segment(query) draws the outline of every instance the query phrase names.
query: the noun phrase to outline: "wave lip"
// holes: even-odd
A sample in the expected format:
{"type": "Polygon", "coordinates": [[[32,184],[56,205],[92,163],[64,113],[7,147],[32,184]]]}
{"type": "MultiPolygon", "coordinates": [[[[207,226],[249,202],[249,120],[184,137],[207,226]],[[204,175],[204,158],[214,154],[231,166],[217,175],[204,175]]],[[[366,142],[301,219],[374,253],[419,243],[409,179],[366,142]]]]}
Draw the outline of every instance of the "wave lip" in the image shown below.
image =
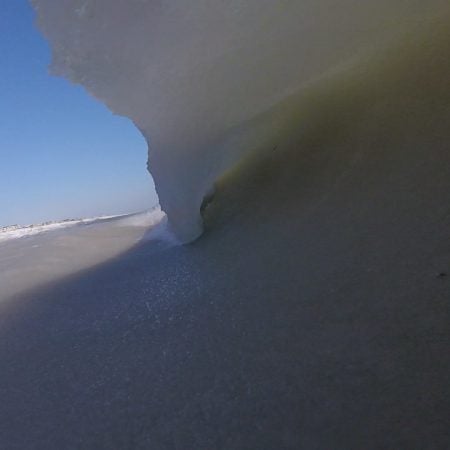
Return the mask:
{"type": "Polygon", "coordinates": [[[53,53],[52,71],[82,85],[115,113],[129,117],[143,134],[149,145],[149,165],[162,207],[177,235],[184,241],[192,240],[201,233],[202,225],[199,213],[203,198],[214,182],[224,171],[239,160],[249,148],[237,144],[242,133],[251,141],[253,148],[267,144],[268,132],[260,128],[254,119],[304,87],[389,41],[413,25],[420,24],[424,16],[438,13],[449,6],[447,0],[430,0],[424,3],[413,0],[373,0],[361,2],[342,0],[337,9],[335,0],[280,1],[258,0],[225,2],[216,0],[194,4],[179,0],[168,2],[155,2],[107,0],[31,0],[37,11],[39,26],[52,45],[53,53]],[[256,128],[234,131],[246,123],[256,128]]]}

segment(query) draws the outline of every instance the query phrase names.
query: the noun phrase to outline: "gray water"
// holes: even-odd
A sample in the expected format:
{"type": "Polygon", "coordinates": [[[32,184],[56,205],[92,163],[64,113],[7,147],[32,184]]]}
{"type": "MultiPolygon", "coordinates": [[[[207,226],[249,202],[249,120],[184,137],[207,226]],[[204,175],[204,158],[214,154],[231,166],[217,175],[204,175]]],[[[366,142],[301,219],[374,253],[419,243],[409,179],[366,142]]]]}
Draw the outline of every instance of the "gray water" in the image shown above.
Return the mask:
{"type": "Polygon", "coordinates": [[[86,269],[119,255],[141,241],[151,228],[163,218],[163,214],[159,210],[151,212],[95,221],[87,224],[81,223],[70,227],[53,230],[37,234],[0,241],[0,300],[86,269]]]}

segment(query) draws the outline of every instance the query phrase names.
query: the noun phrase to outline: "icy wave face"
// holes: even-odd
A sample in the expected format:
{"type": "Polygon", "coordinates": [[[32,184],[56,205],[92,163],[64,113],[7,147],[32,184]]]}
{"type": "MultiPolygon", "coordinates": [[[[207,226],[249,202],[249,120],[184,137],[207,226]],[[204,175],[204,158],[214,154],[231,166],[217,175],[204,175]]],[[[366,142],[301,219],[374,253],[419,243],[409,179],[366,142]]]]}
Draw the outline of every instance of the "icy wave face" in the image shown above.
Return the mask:
{"type": "Polygon", "coordinates": [[[315,81],[354,62],[378,46],[385,45],[411,27],[420,27],[424,17],[439,13],[448,5],[448,0],[306,0],[200,0],[193,2],[179,0],[31,0],[38,14],[39,26],[52,45],[53,53],[52,71],[80,84],[116,113],[130,118],[144,135],[149,145],[149,168],[154,179],[161,205],[178,237],[185,242],[194,239],[201,233],[200,205],[216,179],[247,152],[259,148],[274,147],[290,118],[275,107],[275,116],[270,112],[274,106],[315,81]]]}

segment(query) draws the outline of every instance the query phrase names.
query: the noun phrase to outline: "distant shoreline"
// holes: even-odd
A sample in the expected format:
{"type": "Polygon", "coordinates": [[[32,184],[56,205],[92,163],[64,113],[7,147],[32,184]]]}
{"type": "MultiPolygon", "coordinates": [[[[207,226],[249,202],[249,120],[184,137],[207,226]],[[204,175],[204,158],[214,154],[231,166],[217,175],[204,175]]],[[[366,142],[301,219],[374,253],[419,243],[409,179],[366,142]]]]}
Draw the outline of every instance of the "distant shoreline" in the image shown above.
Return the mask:
{"type": "Polygon", "coordinates": [[[100,221],[114,219],[124,218],[158,210],[159,205],[156,205],[146,211],[141,211],[124,214],[112,215],[104,215],[93,217],[76,219],[72,218],[63,220],[47,221],[42,223],[26,225],[19,225],[17,224],[0,227],[0,243],[10,240],[56,230],[73,227],[74,226],[91,224],[100,221]]]}
{"type": "Polygon", "coordinates": [[[136,213],[130,213],[132,214],[109,215],[80,219],[67,219],[55,221],[47,221],[42,223],[26,225],[12,225],[0,227],[0,242],[11,239],[14,239],[49,231],[84,224],[89,224],[98,221],[129,216],[136,213]]]}

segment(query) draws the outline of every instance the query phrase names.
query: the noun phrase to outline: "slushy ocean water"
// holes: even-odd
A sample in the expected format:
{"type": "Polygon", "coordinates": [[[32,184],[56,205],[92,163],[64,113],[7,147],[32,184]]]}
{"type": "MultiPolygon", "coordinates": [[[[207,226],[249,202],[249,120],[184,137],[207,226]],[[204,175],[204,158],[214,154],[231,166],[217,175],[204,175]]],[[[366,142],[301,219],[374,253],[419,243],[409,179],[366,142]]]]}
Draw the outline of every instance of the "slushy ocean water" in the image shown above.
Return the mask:
{"type": "Polygon", "coordinates": [[[85,269],[57,278],[0,303],[0,448],[16,449],[261,449],[447,449],[450,444],[448,386],[450,223],[450,32],[447,2],[439,1],[275,1],[185,2],[35,0],[43,28],[55,47],[54,67],[73,80],[81,82],[117,112],[131,117],[150,141],[150,164],[163,207],[175,232],[190,244],[155,247],[156,238],[141,239],[146,227],[115,227],[113,221],[97,227],[63,230],[50,241],[50,234],[35,237],[37,258],[24,240],[17,241],[31,272],[43,262],[52,267],[79,262],[85,269]],[[78,255],[83,242],[89,243],[89,255],[105,252],[103,261],[88,268],[78,255]]]}
{"type": "MultiPolygon", "coordinates": [[[[250,154],[215,183],[214,195],[202,212],[206,233],[190,245],[168,246],[154,253],[154,240],[146,240],[98,265],[30,291],[0,305],[0,447],[24,449],[243,449],[397,449],[448,448],[449,296],[448,270],[450,258],[448,240],[450,225],[450,151],[449,28],[434,29],[425,43],[385,55],[377,66],[365,66],[324,85],[325,89],[309,90],[303,101],[280,105],[271,117],[284,117],[293,104],[307,105],[289,116],[290,139],[282,139],[267,151],[250,154]]],[[[110,223],[101,230],[61,234],[61,244],[71,242],[75,245],[51,247],[62,264],[83,241],[109,246],[121,241],[122,232],[110,223]]],[[[137,240],[144,230],[137,228],[130,234],[137,240]]],[[[129,229],[123,241],[129,246],[129,229]]]]}

